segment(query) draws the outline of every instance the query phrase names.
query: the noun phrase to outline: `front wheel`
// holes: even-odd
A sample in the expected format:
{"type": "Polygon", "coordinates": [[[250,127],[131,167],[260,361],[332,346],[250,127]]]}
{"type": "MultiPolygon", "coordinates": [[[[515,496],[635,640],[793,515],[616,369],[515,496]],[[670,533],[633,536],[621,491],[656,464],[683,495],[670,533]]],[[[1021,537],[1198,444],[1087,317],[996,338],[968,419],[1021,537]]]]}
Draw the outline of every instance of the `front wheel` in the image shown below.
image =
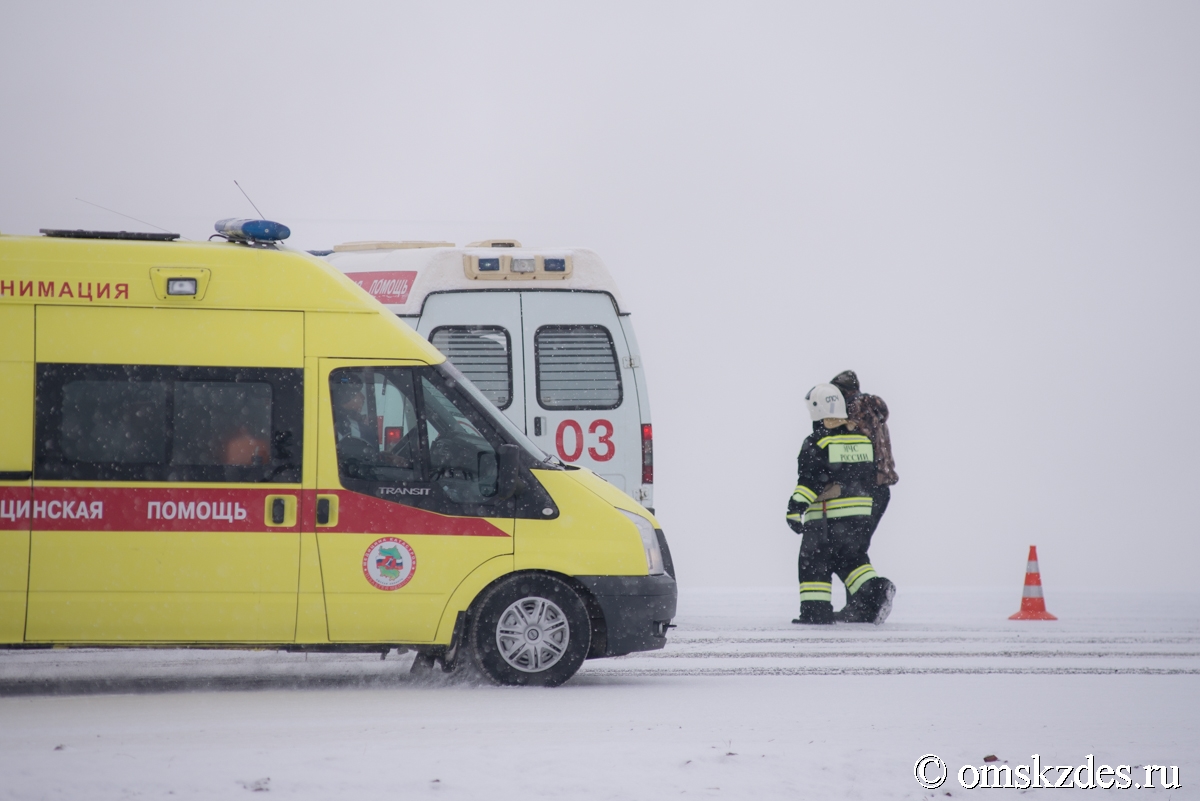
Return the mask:
{"type": "Polygon", "coordinates": [[[575,674],[585,659],[591,644],[590,623],[585,604],[575,589],[561,579],[545,574],[526,574],[505,579],[486,592],[473,616],[467,638],[473,662],[493,682],[507,685],[558,686],[575,674]]]}

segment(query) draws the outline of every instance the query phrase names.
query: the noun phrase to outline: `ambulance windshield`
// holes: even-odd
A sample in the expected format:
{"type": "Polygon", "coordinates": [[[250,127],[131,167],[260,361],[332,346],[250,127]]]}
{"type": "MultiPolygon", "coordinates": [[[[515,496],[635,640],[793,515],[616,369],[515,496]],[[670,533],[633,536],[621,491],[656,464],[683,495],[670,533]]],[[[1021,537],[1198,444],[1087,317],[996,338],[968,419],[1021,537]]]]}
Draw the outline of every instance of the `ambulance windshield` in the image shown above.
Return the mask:
{"type": "Polygon", "coordinates": [[[523,449],[538,462],[554,465],[560,465],[557,459],[545,453],[534,443],[505,415],[498,410],[494,406],[472,382],[447,360],[434,368],[449,382],[458,384],[476,405],[481,414],[486,415],[487,419],[506,434],[512,442],[523,449]]]}

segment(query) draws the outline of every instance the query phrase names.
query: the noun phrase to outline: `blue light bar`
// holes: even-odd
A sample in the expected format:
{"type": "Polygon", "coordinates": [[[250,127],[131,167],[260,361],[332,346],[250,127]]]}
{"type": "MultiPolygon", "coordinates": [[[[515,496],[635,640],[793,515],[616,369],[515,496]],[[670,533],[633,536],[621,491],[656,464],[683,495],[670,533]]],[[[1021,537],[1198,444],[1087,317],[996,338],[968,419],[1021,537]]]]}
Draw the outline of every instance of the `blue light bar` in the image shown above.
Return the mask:
{"type": "Polygon", "coordinates": [[[287,239],[290,235],[290,229],[283,224],[271,221],[258,219],[241,219],[231,218],[218,221],[215,225],[216,232],[232,240],[269,242],[287,239]]]}

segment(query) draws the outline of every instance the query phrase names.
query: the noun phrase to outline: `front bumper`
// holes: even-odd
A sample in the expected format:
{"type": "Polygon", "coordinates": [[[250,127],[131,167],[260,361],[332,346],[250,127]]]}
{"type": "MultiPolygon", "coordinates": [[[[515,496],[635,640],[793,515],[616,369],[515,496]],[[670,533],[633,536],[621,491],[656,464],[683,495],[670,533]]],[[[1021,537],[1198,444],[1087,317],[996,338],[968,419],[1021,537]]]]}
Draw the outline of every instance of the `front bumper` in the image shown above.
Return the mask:
{"type": "Polygon", "coordinates": [[[677,583],[670,574],[649,576],[580,576],[576,577],[594,596],[604,616],[606,639],[603,650],[594,649],[590,657],[617,656],[637,651],[657,650],[665,646],[667,629],[676,612],[677,600],[677,583]]]}

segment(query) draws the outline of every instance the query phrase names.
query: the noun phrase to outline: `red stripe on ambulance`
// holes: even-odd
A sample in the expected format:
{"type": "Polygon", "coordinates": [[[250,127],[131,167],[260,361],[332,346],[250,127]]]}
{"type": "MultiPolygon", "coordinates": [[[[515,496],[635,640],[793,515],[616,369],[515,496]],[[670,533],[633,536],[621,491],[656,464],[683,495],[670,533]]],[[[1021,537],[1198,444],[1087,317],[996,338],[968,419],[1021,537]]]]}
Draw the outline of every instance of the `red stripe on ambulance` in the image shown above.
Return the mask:
{"type": "Polygon", "coordinates": [[[28,530],[30,517],[32,510],[32,491],[30,485],[19,486],[0,487],[0,531],[9,530],[28,530]]]}
{"type": "Polygon", "coordinates": [[[447,516],[384,500],[347,491],[305,491],[314,497],[306,505],[306,514],[314,514],[316,495],[336,495],[338,499],[338,525],[331,527],[321,527],[317,530],[322,533],[359,533],[376,534],[508,537],[508,533],[483,518],[447,516]]]}
{"type": "MultiPolygon", "coordinates": [[[[192,489],[105,487],[34,487],[31,507],[33,529],[40,531],[262,531],[265,527],[265,503],[268,495],[299,495],[299,490],[280,489],[192,489]]],[[[273,527],[280,532],[296,532],[299,526],[281,527],[273,527]]]]}
{"type": "Polygon", "coordinates": [[[511,535],[483,518],[449,516],[347,491],[328,492],[279,487],[264,489],[196,489],[105,487],[0,487],[0,530],[28,530],[49,531],[217,531],[244,532],[270,530],[286,533],[315,530],[315,508],[317,495],[337,495],[339,504],[338,525],[316,529],[324,533],[355,533],[413,535],[506,537],[511,535]],[[303,509],[295,526],[267,526],[266,515],[267,496],[295,496],[303,509]]]}

